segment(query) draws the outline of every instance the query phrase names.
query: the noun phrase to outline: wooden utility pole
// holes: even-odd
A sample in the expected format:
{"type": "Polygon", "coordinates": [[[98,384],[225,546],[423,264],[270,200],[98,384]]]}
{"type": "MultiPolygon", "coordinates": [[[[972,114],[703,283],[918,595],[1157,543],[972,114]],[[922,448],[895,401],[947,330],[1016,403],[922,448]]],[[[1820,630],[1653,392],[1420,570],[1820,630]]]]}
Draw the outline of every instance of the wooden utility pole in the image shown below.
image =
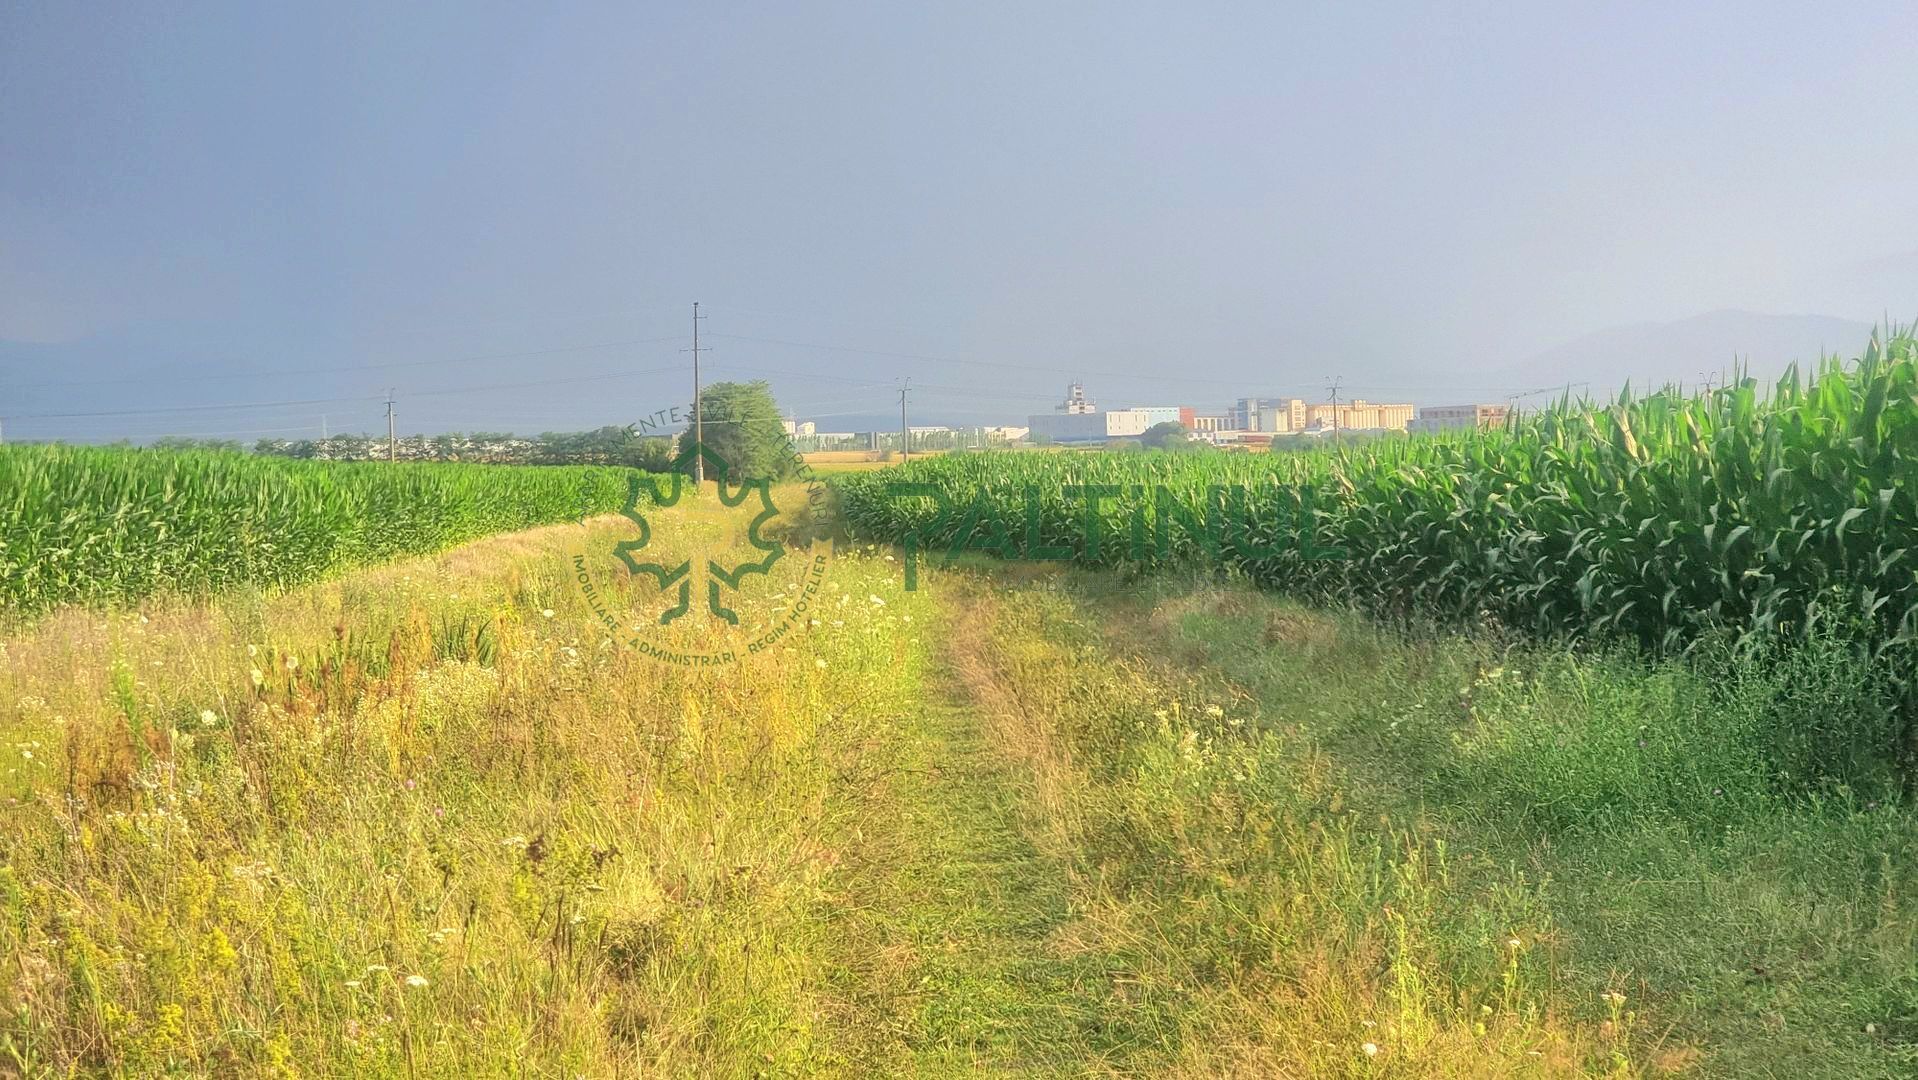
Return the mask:
{"type": "Polygon", "coordinates": [[[911,379],[907,378],[900,391],[901,429],[901,439],[902,461],[910,458],[910,441],[908,421],[907,402],[911,379]]]}
{"type": "Polygon", "coordinates": [[[692,346],[694,398],[693,403],[693,424],[694,438],[693,477],[696,486],[703,483],[703,424],[702,391],[699,358],[701,348],[699,342],[699,324],[702,317],[699,313],[699,302],[693,302],[693,342],[692,346]]]}
{"type": "Polygon", "coordinates": [[[396,462],[396,433],[394,407],[393,390],[389,388],[389,393],[386,403],[387,417],[389,432],[389,463],[396,462]]]}

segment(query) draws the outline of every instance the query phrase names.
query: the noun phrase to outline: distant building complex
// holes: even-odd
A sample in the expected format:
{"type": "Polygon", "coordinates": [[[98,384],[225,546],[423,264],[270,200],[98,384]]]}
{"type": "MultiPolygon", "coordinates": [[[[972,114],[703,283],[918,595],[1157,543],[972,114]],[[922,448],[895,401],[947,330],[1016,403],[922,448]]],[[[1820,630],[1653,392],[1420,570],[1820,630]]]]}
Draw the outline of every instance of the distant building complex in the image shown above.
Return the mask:
{"type": "Polygon", "coordinates": [[[1191,408],[1179,406],[1150,406],[1100,411],[1094,402],[1085,397],[1082,384],[1075,383],[1068,386],[1066,399],[1050,414],[1035,414],[1028,418],[1029,437],[1046,439],[1057,442],[1103,441],[1114,438],[1137,437],[1158,424],[1180,423],[1190,427],[1195,414],[1191,408]]]}
{"type": "Polygon", "coordinates": [[[1377,403],[1359,399],[1337,403],[1310,403],[1300,398],[1273,399],[1244,398],[1228,412],[1227,417],[1233,429],[1268,434],[1306,434],[1329,430],[1406,430],[1414,418],[1415,406],[1411,403],[1377,403]]]}
{"type": "Polygon", "coordinates": [[[1510,406],[1503,404],[1476,404],[1472,405],[1438,406],[1420,408],[1417,420],[1413,421],[1410,430],[1417,432],[1433,432],[1451,429],[1478,428],[1484,429],[1504,426],[1510,414],[1510,406]]]}
{"type": "MultiPolygon", "coordinates": [[[[1194,438],[1224,446],[1260,449],[1292,437],[1309,437],[1348,432],[1426,432],[1471,428],[1492,428],[1504,425],[1512,409],[1507,404],[1477,404],[1419,407],[1409,402],[1375,402],[1360,398],[1335,402],[1312,402],[1300,397],[1244,397],[1219,413],[1203,413],[1184,405],[1151,405],[1101,410],[1079,382],[1068,385],[1064,399],[1048,413],[1031,415],[1025,427],[967,428],[913,427],[913,446],[968,448],[1027,441],[1066,443],[1098,443],[1118,439],[1136,439],[1160,424],[1178,423],[1194,438]]],[[[898,444],[898,432],[818,433],[811,421],[787,420],[787,433],[807,440],[809,450],[842,446],[880,449],[898,444]]]]}

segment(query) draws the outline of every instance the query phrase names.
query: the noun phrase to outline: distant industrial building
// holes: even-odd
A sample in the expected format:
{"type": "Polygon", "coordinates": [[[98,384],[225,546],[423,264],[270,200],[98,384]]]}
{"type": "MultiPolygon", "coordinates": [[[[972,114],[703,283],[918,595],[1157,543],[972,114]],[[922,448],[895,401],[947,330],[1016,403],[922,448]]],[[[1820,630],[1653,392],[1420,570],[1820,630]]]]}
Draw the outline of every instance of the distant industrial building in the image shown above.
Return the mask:
{"type": "Polygon", "coordinates": [[[1165,423],[1182,423],[1189,427],[1194,415],[1192,408],[1179,406],[1152,406],[1100,411],[1094,402],[1086,398],[1082,384],[1074,383],[1068,387],[1066,399],[1052,414],[1035,414],[1028,418],[1029,437],[1049,439],[1056,442],[1095,441],[1139,436],[1154,426],[1165,423]]]}
{"type": "Polygon", "coordinates": [[[1419,408],[1418,417],[1410,426],[1410,430],[1424,432],[1476,428],[1484,429],[1502,427],[1510,415],[1510,406],[1505,404],[1475,404],[1471,405],[1436,406],[1419,408]]]}
{"type": "Polygon", "coordinates": [[[1224,427],[1232,430],[1247,431],[1258,431],[1261,413],[1268,409],[1273,409],[1287,406],[1292,399],[1266,398],[1242,398],[1227,410],[1224,427]]]}
{"type": "Polygon", "coordinates": [[[1139,436],[1156,423],[1165,422],[1152,417],[1161,414],[1159,410],[1137,409],[1121,409],[1102,412],[1056,415],[1036,414],[1028,417],[1028,432],[1030,438],[1043,438],[1057,442],[1094,441],[1139,436]]]}
{"type": "Polygon", "coordinates": [[[1344,431],[1404,431],[1421,425],[1418,417],[1429,413],[1437,425],[1458,426],[1474,423],[1488,427],[1503,422],[1504,406],[1470,406],[1422,411],[1411,402],[1383,403],[1356,398],[1349,401],[1313,403],[1298,397],[1271,398],[1243,397],[1220,413],[1201,414],[1187,406],[1145,406],[1101,411],[1086,395],[1082,383],[1068,385],[1066,399],[1049,414],[1029,416],[1029,437],[1058,442],[1086,442],[1138,437],[1158,424],[1177,423],[1202,440],[1222,445],[1247,443],[1246,435],[1258,435],[1260,444],[1277,435],[1313,435],[1344,431]]]}
{"type": "Polygon", "coordinates": [[[1110,437],[1124,437],[1140,435],[1155,426],[1167,423],[1180,423],[1182,415],[1190,415],[1190,410],[1175,406],[1156,406],[1111,410],[1104,414],[1108,418],[1106,434],[1110,437]]]}
{"type": "Polygon", "coordinates": [[[1303,434],[1326,430],[1406,430],[1414,418],[1415,406],[1411,403],[1379,403],[1358,399],[1337,403],[1310,403],[1298,398],[1285,399],[1243,399],[1239,407],[1250,409],[1256,404],[1256,412],[1247,413],[1245,429],[1266,434],[1303,434]]]}
{"type": "Polygon", "coordinates": [[[1293,433],[1302,431],[1308,426],[1306,404],[1301,398],[1286,399],[1251,399],[1244,403],[1249,410],[1242,430],[1264,433],[1293,433]]]}

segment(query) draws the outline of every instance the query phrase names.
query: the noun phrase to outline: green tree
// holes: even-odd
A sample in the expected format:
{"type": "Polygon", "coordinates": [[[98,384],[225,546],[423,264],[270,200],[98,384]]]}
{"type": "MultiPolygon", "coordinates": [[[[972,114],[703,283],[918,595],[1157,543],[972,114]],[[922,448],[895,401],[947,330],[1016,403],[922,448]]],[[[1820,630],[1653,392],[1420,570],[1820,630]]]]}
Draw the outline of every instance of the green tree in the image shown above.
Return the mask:
{"type": "MultiPolygon", "coordinates": [[[[790,441],[783,431],[781,414],[767,382],[757,380],[749,382],[721,382],[704,389],[701,406],[704,445],[727,463],[732,479],[783,479],[796,472],[790,441]]],[[[690,428],[682,437],[682,450],[693,436],[690,428]]]]}
{"type": "Polygon", "coordinates": [[[1140,437],[1140,441],[1146,447],[1156,449],[1177,448],[1177,444],[1182,444],[1189,441],[1187,429],[1181,424],[1175,421],[1159,423],[1147,429],[1140,437]]]}

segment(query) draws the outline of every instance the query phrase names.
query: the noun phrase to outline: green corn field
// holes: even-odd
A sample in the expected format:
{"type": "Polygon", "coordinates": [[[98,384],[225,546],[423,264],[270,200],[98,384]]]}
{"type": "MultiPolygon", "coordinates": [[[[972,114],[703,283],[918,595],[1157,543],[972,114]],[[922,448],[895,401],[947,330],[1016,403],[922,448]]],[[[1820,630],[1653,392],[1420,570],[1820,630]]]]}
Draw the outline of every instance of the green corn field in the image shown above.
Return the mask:
{"type": "Polygon", "coordinates": [[[49,445],[0,448],[0,605],[28,615],[65,603],[128,602],[161,592],[201,592],[241,585],[284,587],[363,563],[441,549],[479,536],[616,510],[626,498],[628,470],[616,468],[314,462],[231,454],[49,445]]]}
{"type": "Polygon", "coordinates": [[[1794,371],[1768,389],[1747,378],[1703,395],[1668,391],[1601,404],[1562,402],[1505,430],[1400,438],[1293,453],[1024,453],[952,455],[834,479],[850,527],[864,537],[907,543],[922,561],[969,549],[1106,566],[1210,563],[1238,570],[1265,585],[1388,611],[1495,620],[1538,635],[1632,640],[1658,651],[1678,651],[1708,635],[1798,638],[1824,625],[1862,632],[1874,652],[1918,642],[1918,343],[1909,330],[1892,330],[1851,363],[1826,360],[1807,378],[1794,371]]]}

